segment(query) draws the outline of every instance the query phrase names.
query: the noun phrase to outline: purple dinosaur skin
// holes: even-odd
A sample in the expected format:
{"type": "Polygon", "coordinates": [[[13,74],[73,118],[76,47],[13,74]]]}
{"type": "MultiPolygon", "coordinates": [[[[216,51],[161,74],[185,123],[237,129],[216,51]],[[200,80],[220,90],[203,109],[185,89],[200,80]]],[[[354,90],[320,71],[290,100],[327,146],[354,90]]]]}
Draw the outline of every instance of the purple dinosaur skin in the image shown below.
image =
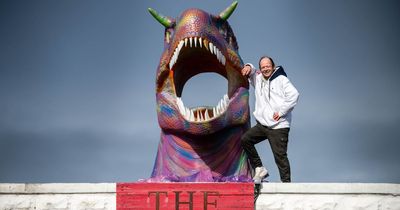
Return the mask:
{"type": "Polygon", "coordinates": [[[240,144],[241,135],[250,127],[250,120],[248,100],[249,95],[248,90],[249,85],[247,79],[240,74],[243,63],[238,53],[238,48],[235,37],[228,22],[220,16],[212,15],[199,9],[187,9],[176,19],[169,18],[171,25],[165,28],[164,48],[157,71],[156,86],[157,111],[159,124],[161,128],[161,137],[151,178],[146,181],[163,182],[175,181],[180,182],[220,182],[224,181],[243,182],[251,181],[251,169],[246,156],[240,144]],[[191,108],[186,108],[180,100],[183,88],[187,80],[196,75],[205,72],[213,72],[221,75],[228,80],[228,87],[227,96],[222,101],[220,106],[214,107],[203,106],[191,108]]]}

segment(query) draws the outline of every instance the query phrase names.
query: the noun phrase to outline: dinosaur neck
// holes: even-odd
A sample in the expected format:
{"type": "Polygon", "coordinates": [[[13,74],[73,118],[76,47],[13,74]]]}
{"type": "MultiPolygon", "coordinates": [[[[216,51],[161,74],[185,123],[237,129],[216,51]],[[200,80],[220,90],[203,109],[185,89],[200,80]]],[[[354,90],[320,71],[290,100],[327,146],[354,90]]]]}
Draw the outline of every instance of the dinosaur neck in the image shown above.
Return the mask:
{"type": "Polygon", "coordinates": [[[240,137],[247,128],[247,126],[241,126],[223,130],[214,134],[205,136],[182,137],[163,131],[161,134],[161,139],[155,164],[152,175],[152,177],[167,179],[171,181],[183,181],[206,182],[222,181],[231,179],[236,180],[248,181],[250,178],[250,172],[246,157],[240,145],[240,137]]]}

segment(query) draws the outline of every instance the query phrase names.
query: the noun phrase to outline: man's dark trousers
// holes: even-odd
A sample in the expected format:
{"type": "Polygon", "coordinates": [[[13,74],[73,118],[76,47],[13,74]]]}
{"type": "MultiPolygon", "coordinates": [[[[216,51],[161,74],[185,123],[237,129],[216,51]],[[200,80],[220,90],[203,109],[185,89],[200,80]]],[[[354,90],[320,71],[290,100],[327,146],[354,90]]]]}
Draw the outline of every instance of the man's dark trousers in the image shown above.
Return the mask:
{"type": "Polygon", "coordinates": [[[260,158],[254,145],[268,138],[274,157],[274,158],[279,170],[280,176],[282,182],[291,182],[290,173],[290,168],[289,161],[287,156],[288,136],[290,128],[274,129],[269,128],[258,123],[255,126],[251,128],[243,135],[241,139],[241,143],[243,148],[247,154],[251,164],[254,168],[263,166],[260,158]]]}

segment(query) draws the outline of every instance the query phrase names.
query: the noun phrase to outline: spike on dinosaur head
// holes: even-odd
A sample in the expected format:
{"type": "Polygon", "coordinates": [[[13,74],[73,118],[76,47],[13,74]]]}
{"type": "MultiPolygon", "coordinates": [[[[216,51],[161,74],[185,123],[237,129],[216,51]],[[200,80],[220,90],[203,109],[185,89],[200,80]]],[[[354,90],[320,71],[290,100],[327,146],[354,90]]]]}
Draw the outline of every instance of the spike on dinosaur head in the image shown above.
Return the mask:
{"type": "Polygon", "coordinates": [[[152,8],[148,8],[148,10],[153,17],[165,27],[168,28],[172,26],[173,26],[174,21],[173,19],[168,17],[161,14],[160,14],[153,9],[152,8]]]}
{"type": "Polygon", "coordinates": [[[224,20],[227,20],[229,18],[236,8],[238,3],[237,1],[233,2],[232,4],[219,14],[219,17],[224,20]]]}

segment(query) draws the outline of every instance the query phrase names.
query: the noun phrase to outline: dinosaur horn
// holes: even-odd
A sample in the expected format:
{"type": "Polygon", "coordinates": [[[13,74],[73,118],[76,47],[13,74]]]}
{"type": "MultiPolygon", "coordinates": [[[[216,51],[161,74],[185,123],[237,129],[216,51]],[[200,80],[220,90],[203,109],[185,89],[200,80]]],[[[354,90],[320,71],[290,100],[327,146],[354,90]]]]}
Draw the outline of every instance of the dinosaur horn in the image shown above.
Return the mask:
{"type": "Polygon", "coordinates": [[[172,26],[173,24],[173,20],[170,18],[165,16],[158,13],[153,9],[152,8],[148,8],[148,10],[153,17],[164,26],[167,27],[167,28],[172,26]]]}
{"type": "Polygon", "coordinates": [[[234,1],[231,5],[219,14],[219,17],[224,20],[227,20],[233,12],[235,9],[238,3],[237,1],[234,1]]]}

